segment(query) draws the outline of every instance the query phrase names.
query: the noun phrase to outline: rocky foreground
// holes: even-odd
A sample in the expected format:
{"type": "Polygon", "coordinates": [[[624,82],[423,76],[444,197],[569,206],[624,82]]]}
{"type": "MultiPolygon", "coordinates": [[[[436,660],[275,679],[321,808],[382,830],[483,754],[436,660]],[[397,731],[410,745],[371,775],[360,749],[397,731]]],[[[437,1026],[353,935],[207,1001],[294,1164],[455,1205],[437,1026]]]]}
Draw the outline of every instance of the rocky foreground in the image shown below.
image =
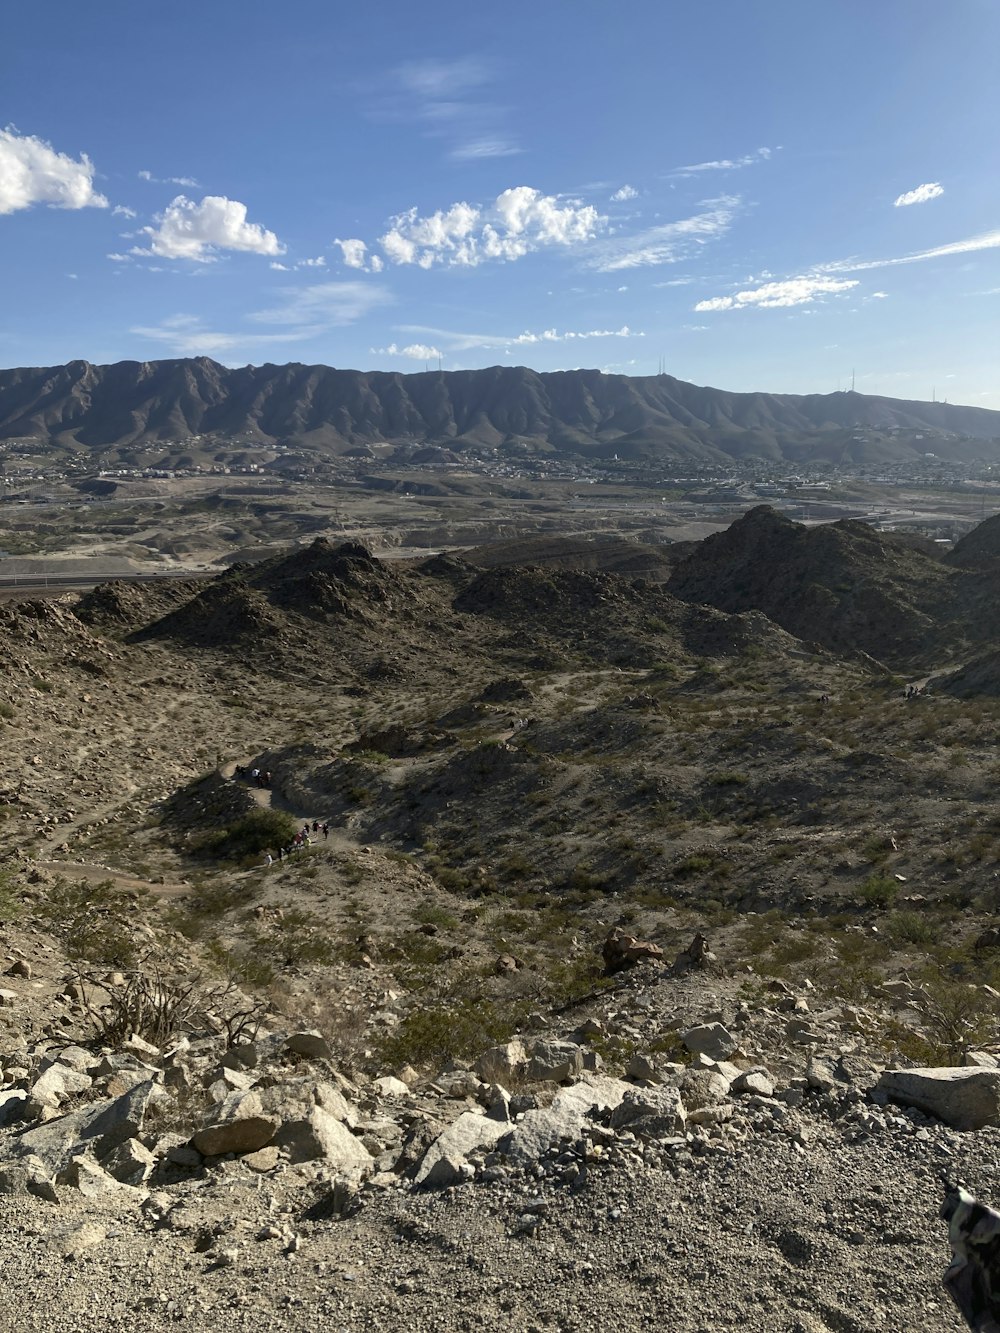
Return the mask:
{"type": "MultiPolygon", "coordinates": [[[[660,1326],[684,1332],[732,1328],[807,1333],[963,1328],[940,1282],[950,1254],[939,1214],[942,1172],[990,1199],[1000,1167],[1000,1068],[989,1053],[969,1055],[962,1069],[886,1073],[864,1053],[865,1009],[822,1007],[777,980],[751,1005],[697,948],[670,966],[648,957],[573,1015],[574,1026],[547,1025],[430,1076],[405,1067],[374,1078],[343,1073],[319,1031],[235,1030],[222,1014],[207,1012],[159,1046],[134,1035],[102,1046],[71,1041],[72,1019],[115,1002],[117,978],[104,994],[66,994],[66,1015],[35,1043],[7,1042],[0,1099],[0,1251],[8,1277],[9,1327],[66,1330],[180,1326],[195,1328],[626,1329],[660,1326]],[[607,1073],[599,1050],[611,1038],[629,1040],[635,1049],[622,1079],[607,1073]]],[[[32,981],[23,961],[16,961],[4,1002],[20,1006],[32,981]]],[[[897,985],[886,1003],[908,1003],[897,985]]]]}

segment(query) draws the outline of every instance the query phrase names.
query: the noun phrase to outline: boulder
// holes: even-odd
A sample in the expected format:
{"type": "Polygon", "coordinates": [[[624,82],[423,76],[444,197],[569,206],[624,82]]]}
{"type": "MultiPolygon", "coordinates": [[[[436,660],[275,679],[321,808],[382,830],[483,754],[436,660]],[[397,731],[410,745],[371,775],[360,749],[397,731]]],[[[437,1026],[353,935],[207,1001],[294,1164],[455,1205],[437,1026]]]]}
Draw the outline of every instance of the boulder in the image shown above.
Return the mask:
{"type": "Polygon", "coordinates": [[[293,1163],[322,1159],[334,1172],[347,1175],[369,1175],[373,1169],[373,1158],[364,1145],[342,1122],[320,1106],[313,1106],[304,1117],[288,1120],[281,1123],[274,1137],[275,1145],[285,1150],[293,1163]]]}
{"type": "Polygon", "coordinates": [[[85,1108],[24,1130],[7,1144],[7,1154],[19,1158],[34,1155],[40,1159],[49,1173],[54,1174],[63,1168],[70,1158],[90,1148],[100,1160],[125,1140],[140,1136],[148,1108],[153,1104],[170,1096],[152,1081],[145,1081],[117,1099],[93,1104],[85,1108]]]}
{"type": "Polygon", "coordinates": [[[415,1184],[444,1188],[462,1182],[473,1174],[467,1162],[468,1155],[477,1149],[492,1148],[499,1138],[509,1131],[509,1124],[474,1112],[464,1112],[436,1138],[425,1153],[414,1178],[415,1184]]]}
{"type": "Polygon", "coordinates": [[[45,1067],[39,1077],[32,1085],[30,1092],[30,1099],[40,1107],[58,1107],[68,1096],[88,1090],[92,1085],[92,1077],[59,1062],[52,1062],[45,1067]]]}
{"type": "Polygon", "coordinates": [[[318,1030],[308,1030],[289,1035],[284,1042],[285,1049],[289,1052],[310,1059],[318,1059],[331,1060],[332,1054],[328,1042],[318,1030]]]}
{"type": "Polygon", "coordinates": [[[527,1111],[516,1125],[497,1144],[497,1149],[514,1165],[525,1166],[535,1163],[554,1145],[564,1140],[573,1140],[581,1134],[592,1112],[612,1110],[618,1106],[628,1092],[635,1091],[632,1085],[620,1080],[600,1075],[591,1075],[558,1092],[548,1108],[527,1111]]]}
{"type": "Polygon", "coordinates": [[[118,1182],[134,1186],[142,1186],[155,1168],[155,1156],[137,1139],[128,1139],[114,1149],[101,1162],[102,1168],[118,1182]]]}
{"type": "Polygon", "coordinates": [[[534,1043],[531,1060],[527,1068],[526,1077],[531,1081],[550,1081],[561,1082],[583,1072],[584,1050],[575,1043],[552,1039],[540,1039],[534,1043]]]}
{"type": "Polygon", "coordinates": [[[379,1096],[390,1099],[404,1098],[410,1096],[410,1090],[406,1083],[399,1079],[392,1076],[385,1076],[374,1079],[372,1086],[379,1096]]]}
{"type": "Polygon", "coordinates": [[[718,1104],[726,1098],[730,1085],[728,1080],[723,1076],[710,1070],[689,1069],[680,1078],[678,1091],[683,1104],[688,1110],[718,1104]]]}
{"type": "Polygon", "coordinates": [[[476,1062],[474,1068],[476,1073],[480,1078],[489,1083],[497,1082],[510,1085],[517,1076],[523,1073],[529,1062],[529,1056],[524,1044],[518,1037],[504,1044],[491,1048],[482,1054],[476,1062]]]}
{"type": "Polygon", "coordinates": [[[680,1035],[686,1048],[693,1053],[702,1054],[715,1061],[726,1060],[738,1047],[737,1039],[720,1023],[714,1022],[695,1026],[680,1035]]]}
{"type": "Polygon", "coordinates": [[[748,1094],[769,1097],[773,1097],[775,1089],[774,1085],[766,1071],[753,1070],[741,1075],[732,1083],[732,1092],[739,1094],[748,1094]]]}
{"type": "Polygon", "coordinates": [[[604,942],[602,952],[606,973],[610,975],[622,970],[633,967],[644,961],[659,961],[663,959],[663,949],[651,942],[640,939],[623,931],[620,927],[616,927],[609,933],[604,942]]]}
{"type": "Polygon", "coordinates": [[[1000,1123],[1000,1070],[971,1067],[939,1067],[902,1070],[892,1069],[883,1071],[876,1088],[886,1099],[899,1105],[914,1107],[938,1118],[958,1130],[973,1130],[1000,1123]]]}
{"type": "Polygon", "coordinates": [[[658,1086],[650,1088],[630,1088],[611,1115],[611,1126],[616,1129],[627,1128],[642,1139],[659,1139],[684,1133],[686,1116],[679,1089],[668,1086],[658,1086]]]}
{"type": "Polygon", "coordinates": [[[230,1153],[240,1154],[255,1151],[271,1142],[280,1123],[277,1117],[265,1114],[258,1093],[251,1092],[235,1092],[211,1109],[209,1122],[192,1136],[191,1145],[204,1156],[217,1156],[230,1153]]]}
{"type": "Polygon", "coordinates": [[[69,1186],[78,1190],[85,1198],[92,1198],[122,1187],[119,1182],[94,1161],[85,1155],[74,1155],[56,1178],[56,1184],[69,1186]]]}

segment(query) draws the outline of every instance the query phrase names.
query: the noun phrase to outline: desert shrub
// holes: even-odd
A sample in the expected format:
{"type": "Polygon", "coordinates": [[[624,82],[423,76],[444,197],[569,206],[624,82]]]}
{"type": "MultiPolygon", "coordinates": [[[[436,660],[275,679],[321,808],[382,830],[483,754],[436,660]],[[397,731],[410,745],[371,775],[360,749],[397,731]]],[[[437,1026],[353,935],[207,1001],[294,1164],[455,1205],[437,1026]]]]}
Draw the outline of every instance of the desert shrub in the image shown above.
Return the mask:
{"type": "Polygon", "coordinates": [[[277,852],[278,848],[290,845],[297,831],[297,824],[293,816],[284,811],[272,808],[262,808],[250,812],[226,827],[202,832],[193,838],[190,845],[199,855],[215,857],[226,860],[241,861],[258,857],[267,852],[277,852]]]}
{"type": "Polygon", "coordinates": [[[918,976],[919,994],[912,1006],[920,1015],[929,1049],[924,1058],[937,1065],[958,1065],[967,1051],[979,1048],[995,1040],[998,1016],[996,1003],[986,990],[958,977],[951,976],[930,965],[918,976]]]}
{"type": "Polygon", "coordinates": [[[884,929],[895,945],[931,945],[938,939],[940,932],[940,925],[924,913],[908,910],[896,910],[887,917],[884,929]]]}
{"type": "Polygon", "coordinates": [[[455,1000],[420,1007],[409,1012],[383,1043],[381,1053],[385,1064],[397,1067],[407,1063],[418,1065],[442,1065],[449,1060],[473,1057],[491,1046],[510,1039],[523,1017],[519,1009],[480,998],[474,1004],[455,1000]]]}
{"type": "Polygon", "coordinates": [[[899,892],[899,883],[891,876],[877,872],[868,876],[859,887],[858,895],[862,902],[869,906],[879,908],[887,908],[892,904],[899,892]]]}
{"type": "Polygon", "coordinates": [[[61,942],[70,960],[112,967],[129,967],[135,962],[138,951],[133,929],[143,915],[136,905],[142,896],[134,891],[123,892],[111,879],[97,883],[84,880],[74,881],[59,877],[38,905],[38,913],[61,942]]]}

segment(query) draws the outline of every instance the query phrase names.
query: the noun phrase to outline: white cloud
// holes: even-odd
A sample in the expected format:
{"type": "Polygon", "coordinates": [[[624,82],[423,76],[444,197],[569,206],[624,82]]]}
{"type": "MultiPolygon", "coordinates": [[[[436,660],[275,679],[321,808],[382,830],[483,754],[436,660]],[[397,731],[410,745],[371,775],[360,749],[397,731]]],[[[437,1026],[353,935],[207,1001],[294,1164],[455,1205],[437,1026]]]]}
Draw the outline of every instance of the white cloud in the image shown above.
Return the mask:
{"type": "Polygon", "coordinates": [[[901,193],[894,201],[894,207],[904,207],[926,202],[944,194],[944,189],[938,182],[923,184],[905,193],[901,193]]]}
{"type": "Polygon", "coordinates": [[[319,268],[326,267],[326,259],[322,256],[311,258],[306,258],[295,263],[295,268],[319,268]]]}
{"type": "Polygon", "coordinates": [[[319,324],[323,327],[341,326],[353,323],[372,310],[392,300],[385,288],[363,281],[327,282],[308,287],[291,287],[280,289],[284,304],[250,314],[249,318],[257,322],[277,324],[319,324]]]}
{"type": "Polygon", "coordinates": [[[866,261],[846,260],[830,263],[819,266],[821,272],[856,272],[883,268],[992,249],[1000,248],[1000,230],[994,230],[974,237],[906,255],[887,259],[866,261]]]}
{"type": "Polygon", "coordinates": [[[116,205],[112,210],[112,215],[116,216],[120,216],[131,219],[137,216],[136,211],[124,205],[116,205]]]}
{"type": "Polygon", "coordinates": [[[290,267],[278,261],[272,261],[269,265],[269,269],[282,272],[288,272],[292,271],[290,267]]]}
{"type": "Polygon", "coordinates": [[[767,147],[761,147],[754,152],[735,159],[726,158],[706,161],[677,168],[669,174],[675,176],[692,176],[708,172],[737,170],[769,160],[772,155],[773,150],[767,147]]]}
{"type": "Polygon", "coordinates": [[[132,257],[130,255],[116,252],[108,253],[107,258],[113,261],[127,263],[131,262],[132,257]]]}
{"type": "Polygon", "coordinates": [[[562,204],[555,196],[545,195],[533,187],[521,186],[503,191],[487,209],[463,201],[427,216],[420,216],[415,208],[393,218],[390,228],[379,240],[386,258],[395,265],[415,264],[426,269],[438,263],[472,267],[489,260],[511,261],[544,247],[569,247],[591,240],[607,222],[593,207],[571,199],[562,204]]]}
{"type": "Polygon", "coordinates": [[[672,263],[687,257],[701,246],[725,234],[732,224],[739,210],[740,199],[733,196],[723,196],[718,199],[703,201],[705,211],[687,218],[649,228],[632,236],[608,238],[595,247],[588,265],[602,272],[614,272],[626,269],[672,263]]]}
{"type": "Polygon", "coordinates": [[[506,157],[520,154],[523,150],[509,140],[498,137],[483,137],[458,144],[451,150],[450,155],[454,160],[461,161],[506,157]]]}
{"type": "Polygon", "coordinates": [[[489,77],[488,71],[482,62],[472,56],[452,60],[427,59],[405,64],[397,70],[398,77],[403,86],[419,96],[436,100],[458,97],[487,82],[489,77]]]}
{"type": "Polygon", "coordinates": [[[447,351],[453,353],[479,349],[501,349],[519,346],[607,338],[633,338],[646,336],[643,332],[630,329],[627,325],[615,330],[601,329],[561,332],[554,328],[547,329],[540,332],[525,331],[517,335],[470,333],[463,333],[417,325],[400,326],[400,332],[429,335],[447,343],[447,351]]]}
{"type": "Polygon", "coordinates": [[[178,356],[215,355],[239,352],[244,354],[262,349],[267,356],[267,349],[310,340],[333,328],[353,323],[374,308],[391,300],[390,294],[369,282],[325,283],[305,288],[286,288],[281,291],[283,302],[275,307],[250,313],[247,318],[255,324],[273,326],[263,331],[220,331],[204,327],[198,316],[179,314],[163,320],[159,325],[134,327],[131,331],[139,336],[165,344],[178,356]]]}
{"type": "Polygon", "coordinates": [[[858,280],[836,279],[818,276],[802,276],[790,280],[768,283],[759,287],[738,292],[733,295],[702,300],[692,308],[697,312],[722,311],[754,307],[761,308],[784,308],[806,304],[824,295],[841,293],[857,286],[858,280]]]}
{"type": "Polygon", "coordinates": [[[12,126],[0,131],[0,215],[9,214],[42,203],[55,208],[76,210],[86,207],[108,208],[108,200],[94,189],[94,167],[85,153],[77,160],[55,150],[46,142],[36,137],[19,135],[12,126]]]}
{"type": "Polygon", "coordinates": [[[611,202],[624,202],[632,200],[639,196],[639,191],[630,185],[626,184],[615,191],[610,197],[611,202]]]}
{"type": "Polygon", "coordinates": [[[247,207],[244,203],[219,196],[205,196],[199,204],[179,194],[158,219],[158,226],[141,228],[148,240],[148,249],[136,248],[133,253],[148,254],[171,259],[185,259],[203,263],[214,261],[217,250],[232,250],[268,255],[283,254],[285,249],[274,233],[254,223],[247,222],[247,207]]]}
{"type": "Polygon", "coordinates": [[[411,359],[426,361],[439,358],[443,355],[438,348],[426,344],[416,343],[403,347],[399,347],[394,343],[390,343],[386,348],[370,348],[370,354],[380,356],[399,356],[411,359]]]}
{"type": "Polygon", "coordinates": [[[163,178],[155,177],[149,170],[140,170],[137,174],[139,179],[149,183],[164,184],[171,184],[186,188],[199,188],[199,182],[193,178],[186,176],[174,176],[163,178]]]}
{"type": "Polygon", "coordinates": [[[360,270],[366,270],[368,266],[367,255],[367,246],[364,241],[356,238],[348,239],[334,239],[334,245],[339,246],[342,252],[344,264],[348,267],[360,270]]]}

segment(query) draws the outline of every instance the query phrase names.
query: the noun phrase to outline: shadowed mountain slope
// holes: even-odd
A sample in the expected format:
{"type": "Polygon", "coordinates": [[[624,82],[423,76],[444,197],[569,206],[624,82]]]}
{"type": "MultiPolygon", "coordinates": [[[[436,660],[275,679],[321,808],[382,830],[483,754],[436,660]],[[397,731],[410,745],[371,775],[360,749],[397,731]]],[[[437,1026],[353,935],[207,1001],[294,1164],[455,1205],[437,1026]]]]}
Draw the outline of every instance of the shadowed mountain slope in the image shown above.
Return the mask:
{"type": "Polygon", "coordinates": [[[0,370],[0,440],[32,437],[100,449],[181,442],[205,434],[239,437],[245,443],[303,443],[336,453],[383,443],[526,449],[594,456],[658,456],[719,461],[751,455],[800,461],[813,456],[856,461],[867,449],[883,460],[915,456],[906,432],[944,433],[954,457],[992,456],[1000,447],[1000,412],[946,404],[907,402],[852,393],[802,396],[728,392],[686,383],[665,375],[631,378],[587,369],[543,374],[520,366],[405,375],[292,364],[230,369],[204,358],[95,366],[82,360],[55,367],[0,370]],[[878,441],[858,442],[851,433],[859,429],[902,432],[878,441]]]}

